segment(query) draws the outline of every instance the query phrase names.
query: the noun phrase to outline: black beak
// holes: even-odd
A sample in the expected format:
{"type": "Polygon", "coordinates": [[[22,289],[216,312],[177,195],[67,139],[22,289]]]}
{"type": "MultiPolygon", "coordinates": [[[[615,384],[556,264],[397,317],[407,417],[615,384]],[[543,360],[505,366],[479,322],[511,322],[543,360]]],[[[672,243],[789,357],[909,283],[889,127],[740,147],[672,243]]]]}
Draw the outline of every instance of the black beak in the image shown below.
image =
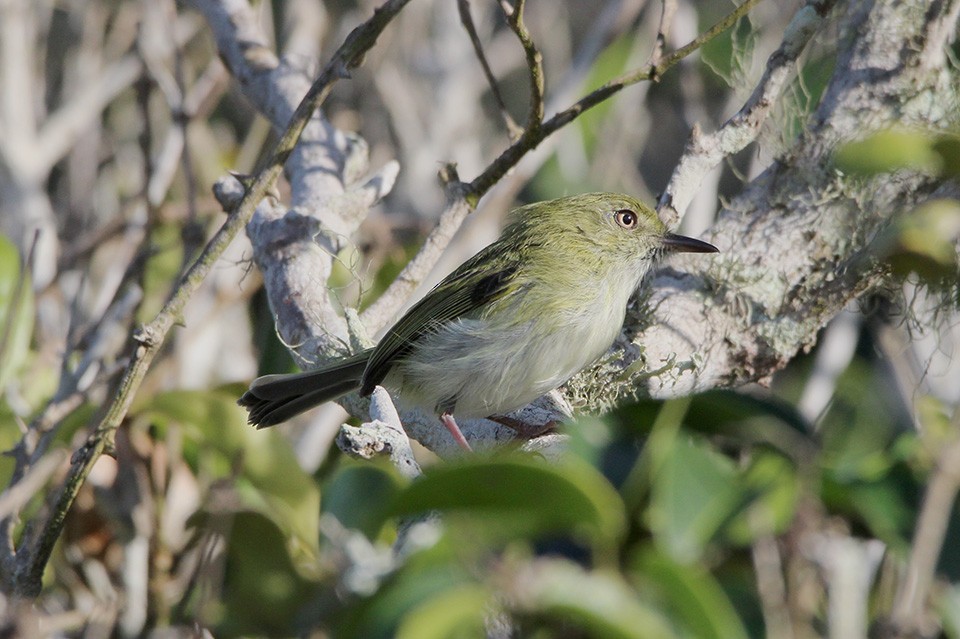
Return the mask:
{"type": "Polygon", "coordinates": [[[706,242],[700,240],[677,234],[667,233],[662,237],[662,245],[667,252],[715,253],[720,251],[714,246],[706,242]]]}

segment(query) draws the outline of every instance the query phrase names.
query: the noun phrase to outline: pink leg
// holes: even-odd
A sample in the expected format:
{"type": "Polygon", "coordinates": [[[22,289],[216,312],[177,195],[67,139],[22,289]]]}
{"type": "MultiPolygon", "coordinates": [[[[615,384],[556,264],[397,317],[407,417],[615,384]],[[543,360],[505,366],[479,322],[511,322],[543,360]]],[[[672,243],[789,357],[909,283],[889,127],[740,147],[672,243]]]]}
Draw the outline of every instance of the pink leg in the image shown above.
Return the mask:
{"type": "Polygon", "coordinates": [[[452,414],[448,412],[444,412],[440,416],[441,421],[451,434],[460,447],[468,451],[472,451],[471,447],[465,438],[455,420],[452,414]]]}

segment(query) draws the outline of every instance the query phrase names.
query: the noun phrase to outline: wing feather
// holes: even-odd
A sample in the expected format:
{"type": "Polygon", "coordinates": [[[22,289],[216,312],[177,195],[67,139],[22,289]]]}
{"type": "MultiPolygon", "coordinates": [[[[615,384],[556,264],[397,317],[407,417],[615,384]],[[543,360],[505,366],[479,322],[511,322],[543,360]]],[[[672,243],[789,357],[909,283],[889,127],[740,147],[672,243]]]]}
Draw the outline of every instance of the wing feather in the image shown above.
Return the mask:
{"type": "Polygon", "coordinates": [[[502,248],[494,244],[483,250],[450,274],[405,313],[375,347],[363,375],[360,393],[367,396],[385,378],[394,363],[411,349],[418,339],[439,325],[470,314],[516,290],[515,282],[520,269],[518,263],[505,263],[493,254],[502,248]]]}

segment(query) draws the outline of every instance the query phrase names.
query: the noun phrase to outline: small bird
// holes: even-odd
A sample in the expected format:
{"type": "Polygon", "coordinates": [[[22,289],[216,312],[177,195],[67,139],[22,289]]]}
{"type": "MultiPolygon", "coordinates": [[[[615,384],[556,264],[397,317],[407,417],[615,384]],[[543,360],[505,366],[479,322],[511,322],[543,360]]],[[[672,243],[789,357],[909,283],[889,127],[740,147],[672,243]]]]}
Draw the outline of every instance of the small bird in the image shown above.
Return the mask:
{"type": "Polygon", "coordinates": [[[460,446],[470,449],[454,418],[497,417],[523,406],[560,385],[606,352],[621,331],[629,298],[649,270],[665,252],[718,252],[710,243],[668,232],[653,210],[632,197],[620,194],[590,193],[535,203],[515,209],[500,238],[469,259],[412,306],[374,347],[315,370],[297,374],[269,375],[256,379],[237,403],[249,409],[249,422],[259,428],[275,425],[317,405],[356,390],[366,397],[379,384],[396,393],[402,404],[435,411],[460,446]]]}

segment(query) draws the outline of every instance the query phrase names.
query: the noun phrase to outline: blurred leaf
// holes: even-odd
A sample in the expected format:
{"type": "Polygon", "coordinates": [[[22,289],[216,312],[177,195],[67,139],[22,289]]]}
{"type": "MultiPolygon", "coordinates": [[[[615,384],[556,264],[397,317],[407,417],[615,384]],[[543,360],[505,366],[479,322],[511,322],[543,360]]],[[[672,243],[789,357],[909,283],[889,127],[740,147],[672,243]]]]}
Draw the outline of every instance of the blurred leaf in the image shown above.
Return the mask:
{"type": "Polygon", "coordinates": [[[957,239],[960,235],[960,202],[949,199],[938,199],[929,201],[900,217],[897,222],[879,235],[874,244],[876,254],[890,263],[894,272],[902,277],[915,271],[926,283],[937,283],[943,279],[955,285],[958,273],[957,239]]]}
{"type": "Polygon", "coordinates": [[[623,503],[610,484],[593,468],[575,459],[568,459],[556,464],[528,458],[505,456],[490,460],[472,459],[435,468],[401,492],[394,505],[394,512],[403,515],[434,510],[467,513],[484,519],[486,532],[511,536],[519,534],[539,535],[562,532],[578,534],[599,544],[611,544],[620,538],[626,528],[623,503]]]}
{"type": "Polygon", "coordinates": [[[735,515],[725,528],[726,535],[734,544],[748,544],[754,541],[758,536],[779,534],[787,528],[792,520],[801,489],[801,485],[796,466],[780,454],[767,451],[757,451],[753,454],[749,467],[740,474],[741,487],[752,496],[746,507],[735,515]]]}
{"type": "Polygon", "coordinates": [[[960,639],[960,584],[953,584],[944,590],[939,599],[937,608],[941,616],[941,621],[945,635],[951,639],[960,639]]]}
{"type": "Polygon", "coordinates": [[[690,429],[700,432],[731,437],[743,444],[764,444],[772,446],[792,459],[809,459],[816,453],[816,446],[809,434],[813,432],[813,427],[799,413],[795,407],[772,395],[754,395],[726,390],[712,390],[693,396],[684,424],[690,429]]]}
{"type": "MultiPolygon", "coordinates": [[[[591,66],[584,85],[589,91],[601,86],[611,79],[619,76],[627,70],[630,57],[636,46],[637,35],[635,31],[628,30],[609,43],[597,57],[591,66]]],[[[575,122],[588,156],[596,152],[599,131],[603,131],[603,125],[613,109],[615,102],[609,100],[600,103],[580,116],[575,122]]]]}
{"type": "Polygon", "coordinates": [[[929,456],[931,466],[933,461],[942,451],[945,447],[954,441],[958,434],[950,413],[954,410],[941,399],[930,395],[923,395],[916,398],[915,405],[919,427],[920,442],[929,456]]]}
{"type": "MultiPolygon", "coordinates": [[[[757,38],[757,32],[749,15],[737,21],[734,26],[703,45],[700,50],[700,59],[705,66],[730,87],[735,87],[743,81],[745,69],[749,67],[757,38]]],[[[704,31],[712,26],[726,13],[721,4],[699,13],[701,27],[704,31]]]]}
{"type": "Polygon", "coordinates": [[[145,265],[143,281],[144,295],[143,301],[138,311],[138,320],[145,322],[156,316],[168,296],[173,285],[180,275],[183,261],[183,246],[180,223],[162,222],[153,226],[151,230],[151,251],[145,265]]]}
{"type": "Polygon", "coordinates": [[[949,177],[956,177],[960,176],[960,135],[954,134],[941,134],[936,139],[933,145],[933,150],[940,156],[942,161],[943,173],[949,177]]]}
{"type": "Polygon", "coordinates": [[[835,158],[837,168],[846,173],[862,175],[873,175],[904,169],[910,169],[930,173],[938,173],[943,165],[943,158],[934,150],[935,137],[926,132],[897,129],[888,129],[874,134],[864,139],[846,144],[838,149],[835,158]]]}
{"type": "Polygon", "coordinates": [[[566,560],[540,560],[525,568],[513,581],[514,597],[518,600],[518,612],[541,618],[571,622],[585,630],[589,636],[604,639],[647,639],[678,636],[659,610],[644,601],[618,574],[599,570],[588,571],[566,560]]]}
{"type": "Polygon", "coordinates": [[[871,480],[881,477],[898,460],[891,455],[890,446],[896,437],[897,431],[910,429],[910,419],[895,392],[891,392],[888,379],[876,375],[870,363],[861,358],[855,358],[837,381],[833,399],[821,422],[820,431],[823,451],[821,463],[827,472],[842,482],[862,479],[871,480]]]}
{"type": "MultiPolygon", "coordinates": [[[[741,446],[754,445],[768,445],[797,461],[812,459],[818,447],[812,436],[813,426],[801,416],[794,406],[771,394],[751,394],[721,389],[700,393],[691,397],[682,422],[686,430],[731,440],[741,446]]],[[[643,400],[620,408],[603,419],[617,423],[624,429],[645,434],[649,433],[665,401],[643,400]]],[[[602,439],[608,436],[588,420],[591,434],[582,436],[602,439]]]]}
{"type": "Polygon", "coordinates": [[[216,626],[216,636],[287,636],[296,634],[304,606],[314,597],[319,585],[300,576],[284,549],[286,533],[272,520],[259,513],[242,511],[228,515],[230,527],[226,537],[225,587],[217,604],[202,608],[201,617],[208,623],[216,626]]]}
{"type": "Polygon", "coordinates": [[[452,559],[456,557],[441,545],[418,553],[409,558],[403,567],[382,584],[374,595],[348,610],[336,626],[332,635],[340,639],[390,639],[396,636],[397,630],[408,614],[450,592],[469,585],[471,581],[470,577],[458,563],[452,559]]]}
{"type": "Polygon", "coordinates": [[[396,639],[447,639],[459,637],[484,637],[485,616],[490,613],[491,592],[483,586],[472,584],[464,584],[457,587],[443,591],[415,608],[404,617],[396,634],[396,639]]]}
{"type": "Polygon", "coordinates": [[[656,452],[663,457],[663,464],[654,474],[650,503],[646,513],[646,520],[658,544],[677,560],[685,562],[695,561],[716,532],[744,503],[746,495],[740,486],[733,463],[704,444],[687,436],[681,435],[673,440],[669,450],[656,452]]]}
{"type": "Polygon", "coordinates": [[[202,465],[205,475],[236,480],[235,488],[246,505],[272,518],[287,534],[285,543],[296,556],[305,559],[308,566],[318,553],[320,499],[319,490],[311,477],[301,469],[288,441],[276,430],[255,430],[246,423],[245,411],[236,405],[237,393],[230,391],[174,391],[159,394],[131,413],[132,417],[148,421],[162,433],[175,425],[183,429],[184,456],[196,472],[202,465]]]}
{"type": "Polygon", "coordinates": [[[394,281],[406,265],[419,252],[421,245],[419,237],[416,242],[408,240],[392,247],[386,254],[382,263],[374,275],[369,290],[364,290],[358,310],[363,311],[385,291],[394,281]]]}
{"type": "Polygon", "coordinates": [[[854,481],[838,482],[836,478],[828,474],[822,478],[821,499],[831,511],[844,513],[848,517],[865,525],[871,534],[896,549],[903,550],[909,545],[920,501],[921,488],[904,467],[900,466],[882,478],[870,481],[854,481]]]}
{"type": "Polygon", "coordinates": [[[23,363],[29,350],[34,322],[34,298],[29,274],[21,272],[21,259],[16,246],[4,236],[0,234],[0,389],[4,388],[9,377],[17,371],[23,363]]]}
{"type": "Polygon", "coordinates": [[[347,462],[346,466],[339,468],[325,485],[321,505],[323,512],[333,514],[344,527],[359,530],[370,539],[375,539],[390,514],[390,507],[401,488],[402,484],[396,472],[390,472],[393,467],[384,467],[368,462],[361,463],[347,462]]]}
{"type": "Polygon", "coordinates": [[[733,606],[722,589],[707,570],[696,566],[688,566],[677,563],[652,548],[646,548],[637,556],[635,568],[644,582],[657,591],[675,613],[674,617],[679,625],[688,630],[688,636],[704,639],[745,639],[748,635],[733,606]]]}

